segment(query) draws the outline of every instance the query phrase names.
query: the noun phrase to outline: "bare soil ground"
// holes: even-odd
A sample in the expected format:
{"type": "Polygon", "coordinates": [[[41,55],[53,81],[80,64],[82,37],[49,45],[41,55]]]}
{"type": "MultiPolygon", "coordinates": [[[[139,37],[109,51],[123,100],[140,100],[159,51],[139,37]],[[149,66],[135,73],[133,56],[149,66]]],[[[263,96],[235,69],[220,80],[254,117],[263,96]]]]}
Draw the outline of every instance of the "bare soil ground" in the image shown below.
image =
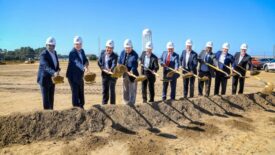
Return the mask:
{"type": "MultiPolygon", "coordinates": [[[[253,78],[246,79],[245,95],[231,95],[231,79],[228,84],[227,95],[223,96],[198,97],[190,99],[182,99],[182,80],[178,79],[177,90],[177,100],[164,102],[158,101],[154,103],[142,103],[140,85],[138,87],[137,104],[131,107],[123,104],[121,100],[122,80],[117,81],[117,105],[101,106],[101,82],[100,71],[93,61],[90,69],[97,73],[97,82],[93,85],[86,85],[85,89],[86,105],[84,110],[72,108],[70,91],[67,80],[64,84],[56,86],[55,111],[43,111],[39,87],[36,83],[36,77],[38,64],[32,64],[0,65],[0,72],[0,154],[125,154],[275,154],[275,93],[268,95],[259,93],[263,87],[261,83],[253,78]]],[[[162,83],[158,80],[156,84],[156,100],[161,100],[162,83]]],[[[259,76],[267,81],[274,82],[274,73],[263,73],[259,76]]],[[[67,62],[63,62],[61,75],[65,75],[67,62]]]]}

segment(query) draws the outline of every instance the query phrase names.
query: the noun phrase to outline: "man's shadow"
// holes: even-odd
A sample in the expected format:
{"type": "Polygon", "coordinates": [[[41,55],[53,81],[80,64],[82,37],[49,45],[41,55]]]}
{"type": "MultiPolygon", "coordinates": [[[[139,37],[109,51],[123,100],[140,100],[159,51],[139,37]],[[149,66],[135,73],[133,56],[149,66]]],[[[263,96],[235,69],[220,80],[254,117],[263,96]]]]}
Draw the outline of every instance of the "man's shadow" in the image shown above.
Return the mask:
{"type": "Polygon", "coordinates": [[[195,121],[193,120],[189,117],[183,112],[179,110],[173,106],[171,101],[165,101],[164,103],[166,104],[174,110],[180,114],[188,120],[189,120],[191,124],[200,125],[198,126],[203,126],[206,124],[204,123],[199,121],[195,121]]]}
{"type": "Polygon", "coordinates": [[[119,123],[117,123],[112,119],[110,115],[107,114],[103,108],[99,105],[93,105],[93,107],[94,107],[104,114],[110,121],[111,119],[112,124],[111,127],[116,130],[127,134],[136,134],[136,132],[129,129],[123,126],[119,123]]]}
{"type": "Polygon", "coordinates": [[[152,104],[148,103],[145,104],[147,104],[152,108],[157,111],[161,114],[171,122],[175,124],[175,126],[176,124],[178,128],[186,129],[202,132],[206,131],[205,130],[199,127],[195,126],[193,127],[182,125],[176,121],[174,120],[166,114],[160,110],[159,105],[157,105],[161,102],[157,103],[159,102],[153,102],[152,104]]]}
{"type": "Polygon", "coordinates": [[[153,127],[152,123],[150,123],[148,119],[139,111],[138,110],[135,105],[129,105],[140,117],[144,120],[149,127],[148,129],[147,127],[147,130],[157,135],[158,136],[170,139],[177,139],[177,136],[172,134],[160,132],[162,131],[157,128],[153,127]]]}

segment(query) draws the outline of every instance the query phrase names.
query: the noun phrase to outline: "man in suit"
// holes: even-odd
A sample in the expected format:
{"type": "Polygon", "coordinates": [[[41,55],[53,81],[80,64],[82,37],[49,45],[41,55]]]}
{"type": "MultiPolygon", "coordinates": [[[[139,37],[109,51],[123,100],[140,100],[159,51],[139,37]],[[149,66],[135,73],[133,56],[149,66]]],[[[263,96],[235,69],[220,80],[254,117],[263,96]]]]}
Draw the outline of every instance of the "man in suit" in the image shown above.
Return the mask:
{"type": "Polygon", "coordinates": [[[221,85],[221,95],[223,95],[226,93],[227,81],[230,77],[229,78],[230,73],[230,69],[228,69],[225,65],[229,66],[232,65],[233,61],[233,57],[232,55],[228,53],[230,47],[229,43],[224,43],[222,47],[222,51],[218,51],[215,55],[215,63],[217,67],[227,73],[228,74],[223,73],[219,71],[216,71],[215,84],[214,95],[218,95],[219,93],[220,87],[221,85]]]}
{"type": "Polygon", "coordinates": [[[111,74],[109,74],[106,72],[104,71],[113,72],[114,70],[114,69],[117,65],[117,61],[118,57],[116,53],[113,52],[114,46],[114,41],[110,40],[109,39],[106,43],[106,49],[102,51],[99,57],[98,64],[102,71],[101,76],[102,74],[102,93],[103,97],[102,102],[103,105],[107,104],[109,99],[109,91],[110,93],[110,104],[115,104],[116,102],[116,98],[115,89],[117,78],[111,77],[111,74]]]}
{"type": "Polygon", "coordinates": [[[71,51],[69,55],[69,61],[66,76],[67,77],[71,88],[72,94],[72,105],[75,107],[84,108],[85,101],[84,96],[84,79],[83,81],[84,72],[87,71],[87,70],[89,63],[84,51],[82,48],[82,38],[78,36],[77,35],[74,39],[74,47],[71,51]]]}
{"type": "Polygon", "coordinates": [[[146,46],[146,51],[143,51],[141,57],[140,56],[140,61],[142,65],[141,70],[141,74],[146,76],[148,78],[142,82],[142,92],[143,102],[146,103],[147,101],[147,85],[149,86],[149,90],[150,96],[149,102],[154,102],[155,91],[154,90],[154,86],[156,79],[155,75],[151,72],[157,72],[159,68],[158,62],[158,58],[152,53],[153,47],[153,46],[152,42],[147,42],[145,48],[146,46]]]}
{"type": "Polygon", "coordinates": [[[205,96],[209,96],[210,92],[211,82],[211,78],[214,77],[215,73],[212,68],[205,64],[207,63],[213,65],[214,65],[213,59],[214,57],[214,55],[212,51],[213,46],[213,42],[210,41],[206,43],[205,51],[204,49],[201,53],[200,53],[198,57],[198,61],[200,62],[199,71],[199,77],[204,77],[204,76],[208,77],[209,80],[205,81],[198,80],[198,88],[199,96],[201,96],[203,95],[203,91],[204,85],[205,83],[205,96]]]}
{"type": "Polygon", "coordinates": [[[175,52],[174,51],[174,43],[172,42],[168,42],[166,46],[168,50],[163,52],[161,57],[160,58],[160,63],[163,68],[163,78],[168,80],[171,82],[163,81],[162,99],[164,101],[167,99],[166,94],[167,96],[167,90],[170,82],[171,92],[170,96],[171,100],[175,100],[176,94],[176,89],[177,79],[179,76],[178,74],[174,74],[174,76],[170,78],[166,75],[171,71],[168,67],[172,68],[173,69],[178,70],[179,66],[179,55],[175,52]]]}
{"type": "Polygon", "coordinates": [[[55,84],[53,84],[52,79],[52,77],[54,77],[58,75],[60,70],[58,58],[55,49],[56,42],[55,39],[53,37],[49,37],[46,41],[46,50],[43,51],[40,56],[40,61],[38,73],[37,81],[40,86],[42,95],[43,105],[44,109],[45,109],[53,110],[54,100],[55,84]]]}
{"type": "MultiPolygon", "coordinates": [[[[243,69],[246,69],[248,64],[250,70],[253,70],[252,60],[251,56],[247,54],[247,51],[248,45],[244,43],[244,44],[241,45],[240,49],[241,51],[236,53],[234,57],[234,59],[233,68],[238,72],[244,77],[246,75],[246,71],[243,69]]],[[[239,89],[238,94],[243,94],[245,79],[246,78],[242,78],[238,75],[234,75],[232,79],[232,94],[236,94],[238,85],[239,82],[239,89]]]]}
{"type": "Polygon", "coordinates": [[[133,74],[136,76],[140,75],[139,74],[137,69],[138,67],[138,55],[133,49],[132,41],[128,39],[127,38],[124,42],[124,49],[121,53],[119,58],[119,62],[118,63],[126,66],[128,71],[126,71],[128,72],[123,74],[123,97],[124,103],[130,105],[134,105],[136,101],[137,83],[135,80],[136,79],[128,74],[133,74]]]}
{"type": "MultiPolygon", "coordinates": [[[[197,74],[197,67],[198,61],[197,59],[198,57],[196,52],[192,50],[192,41],[189,39],[185,42],[186,48],[182,53],[180,59],[181,66],[186,70],[194,74],[197,74]]],[[[184,98],[187,98],[188,94],[188,87],[190,87],[190,97],[194,97],[194,88],[195,78],[193,75],[192,77],[183,79],[184,87],[184,92],[183,94],[184,98]]],[[[185,71],[183,71],[183,73],[188,73],[185,71]]]]}

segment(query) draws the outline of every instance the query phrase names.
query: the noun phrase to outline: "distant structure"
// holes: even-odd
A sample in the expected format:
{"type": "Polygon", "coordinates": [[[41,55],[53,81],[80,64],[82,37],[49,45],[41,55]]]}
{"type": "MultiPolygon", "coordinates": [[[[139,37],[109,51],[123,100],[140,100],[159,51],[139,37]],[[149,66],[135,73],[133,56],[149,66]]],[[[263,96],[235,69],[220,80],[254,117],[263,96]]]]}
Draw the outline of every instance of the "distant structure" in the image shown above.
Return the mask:
{"type": "Polygon", "coordinates": [[[275,45],[273,45],[273,58],[275,58],[275,45]]]}
{"type": "Polygon", "coordinates": [[[147,28],[148,29],[144,29],[142,33],[142,51],[145,51],[145,46],[147,42],[151,41],[152,43],[152,31],[151,30],[147,28]]]}

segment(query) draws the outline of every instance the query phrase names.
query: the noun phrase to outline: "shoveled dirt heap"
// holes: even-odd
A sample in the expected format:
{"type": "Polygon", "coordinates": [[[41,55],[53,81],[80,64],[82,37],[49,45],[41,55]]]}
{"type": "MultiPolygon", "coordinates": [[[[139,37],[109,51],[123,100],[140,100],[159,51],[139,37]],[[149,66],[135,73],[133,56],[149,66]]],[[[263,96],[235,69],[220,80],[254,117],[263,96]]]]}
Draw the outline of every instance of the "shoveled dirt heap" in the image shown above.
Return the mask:
{"type": "Polygon", "coordinates": [[[95,132],[99,132],[105,129],[111,128],[123,132],[123,133],[134,134],[140,129],[147,129],[153,132],[158,132],[155,127],[161,127],[172,123],[182,128],[201,130],[205,129],[201,126],[205,125],[199,120],[203,117],[215,116],[222,117],[242,117],[241,113],[250,110],[264,110],[268,112],[274,112],[275,102],[275,94],[267,95],[258,93],[252,94],[226,96],[219,96],[203,97],[191,99],[182,99],[174,101],[157,102],[153,103],[141,104],[134,106],[119,105],[113,106],[94,105],[90,110],[83,110],[75,108],[61,111],[42,111],[26,114],[16,113],[9,116],[0,117],[0,148],[15,143],[24,144],[39,140],[62,139],[78,135],[83,135],[95,132]]]}

